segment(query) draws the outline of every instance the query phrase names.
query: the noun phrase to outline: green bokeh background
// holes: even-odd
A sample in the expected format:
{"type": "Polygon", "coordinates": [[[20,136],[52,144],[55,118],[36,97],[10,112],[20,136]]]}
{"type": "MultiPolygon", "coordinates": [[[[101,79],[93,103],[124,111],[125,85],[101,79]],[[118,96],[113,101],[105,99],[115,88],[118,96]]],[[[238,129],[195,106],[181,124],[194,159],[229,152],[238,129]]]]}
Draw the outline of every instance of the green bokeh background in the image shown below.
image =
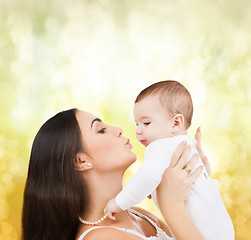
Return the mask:
{"type": "MultiPolygon", "coordinates": [[[[180,81],[188,88],[192,95],[195,109],[193,121],[189,134],[193,136],[197,126],[202,126],[203,146],[212,165],[212,177],[219,179],[221,193],[235,227],[237,240],[251,239],[251,161],[251,120],[250,115],[251,90],[250,86],[251,50],[251,2],[247,0],[144,0],[0,0],[0,240],[20,239],[20,222],[23,191],[32,141],[41,124],[59,111],[74,107],[88,111],[104,119],[108,123],[124,128],[124,135],[130,138],[139,160],[126,173],[124,181],[126,183],[143,161],[144,148],[136,141],[132,110],[134,99],[143,88],[159,80],[174,79],[180,81]]],[[[139,205],[161,216],[150,200],[145,200],[139,205]]]]}

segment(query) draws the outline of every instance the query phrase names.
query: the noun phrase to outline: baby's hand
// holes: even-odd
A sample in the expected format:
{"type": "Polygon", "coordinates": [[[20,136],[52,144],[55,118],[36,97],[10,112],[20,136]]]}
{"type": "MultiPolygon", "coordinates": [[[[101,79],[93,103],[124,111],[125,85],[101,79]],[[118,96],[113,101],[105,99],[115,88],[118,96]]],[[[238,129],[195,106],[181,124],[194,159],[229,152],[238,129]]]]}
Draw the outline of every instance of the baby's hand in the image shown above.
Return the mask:
{"type": "Polygon", "coordinates": [[[108,215],[107,216],[111,219],[114,220],[116,219],[113,215],[122,211],[123,211],[117,204],[115,200],[116,199],[112,199],[110,200],[109,200],[104,210],[104,213],[108,215]]]}

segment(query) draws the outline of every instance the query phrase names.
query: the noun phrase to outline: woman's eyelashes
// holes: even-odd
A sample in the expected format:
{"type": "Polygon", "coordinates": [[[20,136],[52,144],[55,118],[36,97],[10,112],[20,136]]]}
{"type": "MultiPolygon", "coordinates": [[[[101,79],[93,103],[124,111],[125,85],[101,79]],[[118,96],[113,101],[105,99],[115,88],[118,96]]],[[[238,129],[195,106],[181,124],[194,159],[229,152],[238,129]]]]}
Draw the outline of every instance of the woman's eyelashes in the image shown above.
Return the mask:
{"type": "Polygon", "coordinates": [[[102,128],[102,129],[97,132],[99,133],[105,133],[106,132],[106,128],[102,128]]]}

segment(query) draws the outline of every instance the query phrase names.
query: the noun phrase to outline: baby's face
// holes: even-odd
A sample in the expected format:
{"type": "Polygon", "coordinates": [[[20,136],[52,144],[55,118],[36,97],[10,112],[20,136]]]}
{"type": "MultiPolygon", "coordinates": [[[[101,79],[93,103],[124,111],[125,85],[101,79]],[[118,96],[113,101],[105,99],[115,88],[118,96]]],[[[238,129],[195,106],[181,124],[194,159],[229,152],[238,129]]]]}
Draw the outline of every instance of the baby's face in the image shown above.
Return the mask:
{"type": "Polygon", "coordinates": [[[139,102],[134,104],[134,117],[137,127],[136,134],[137,138],[143,145],[148,146],[152,142],[158,139],[162,138],[171,137],[172,135],[172,131],[173,119],[169,115],[167,111],[161,104],[159,100],[159,96],[153,96],[151,95],[146,97],[139,102]]]}

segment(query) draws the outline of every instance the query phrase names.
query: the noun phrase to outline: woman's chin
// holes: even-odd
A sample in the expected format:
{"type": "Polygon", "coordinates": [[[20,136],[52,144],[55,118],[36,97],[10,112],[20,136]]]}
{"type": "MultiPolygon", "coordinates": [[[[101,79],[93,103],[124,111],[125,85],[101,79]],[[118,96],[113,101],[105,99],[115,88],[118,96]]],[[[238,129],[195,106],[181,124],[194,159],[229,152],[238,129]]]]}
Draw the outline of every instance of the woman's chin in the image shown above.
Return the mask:
{"type": "Polygon", "coordinates": [[[133,164],[135,162],[137,158],[135,154],[132,152],[131,153],[131,160],[133,164]]]}
{"type": "Polygon", "coordinates": [[[125,170],[131,166],[136,160],[137,159],[135,154],[131,152],[130,156],[129,156],[125,159],[123,160],[125,160],[123,166],[124,164],[125,170]]]}
{"type": "Polygon", "coordinates": [[[133,164],[135,161],[136,163],[137,158],[135,154],[133,153],[132,152],[132,156],[130,160],[130,165],[129,166],[133,164]]]}

